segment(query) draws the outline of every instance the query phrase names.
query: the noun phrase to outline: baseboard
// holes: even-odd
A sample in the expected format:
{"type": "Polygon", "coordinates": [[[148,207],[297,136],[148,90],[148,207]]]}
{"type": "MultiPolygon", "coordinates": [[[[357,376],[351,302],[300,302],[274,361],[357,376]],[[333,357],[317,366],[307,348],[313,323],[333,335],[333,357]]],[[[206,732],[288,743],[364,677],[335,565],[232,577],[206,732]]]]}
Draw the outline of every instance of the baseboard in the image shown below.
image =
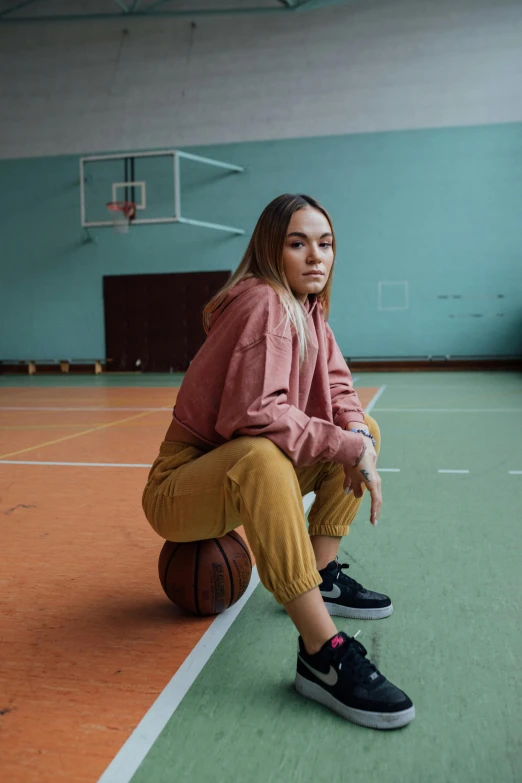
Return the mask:
{"type": "Polygon", "coordinates": [[[476,371],[480,370],[495,371],[522,371],[522,356],[494,357],[467,357],[450,356],[446,357],[420,357],[416,358],[400,357],[395,358],[351,357],[344,357],[352,373],[357,372],[421,372],[444,371],[476,371]]]}
{"type": "MultiPolygon", "coordinates": [[[[69,363],[67,371],[62,371],[60,362],[46,362],[40,363],[37,361],[33,363],[37,375],[42,375],[91,374],[95,373],[95,362],[89,362],[69,363]]],[[[0,361],[0,374],[17,374],[22,375],[35,374],[29,371],[29,363],[25,361],[16,362],[12,361],[8,362],[0,361]]],[[[106,363],[102,362],[100,364],[102,372],[106,372],[107,368],[106,363]]]]}

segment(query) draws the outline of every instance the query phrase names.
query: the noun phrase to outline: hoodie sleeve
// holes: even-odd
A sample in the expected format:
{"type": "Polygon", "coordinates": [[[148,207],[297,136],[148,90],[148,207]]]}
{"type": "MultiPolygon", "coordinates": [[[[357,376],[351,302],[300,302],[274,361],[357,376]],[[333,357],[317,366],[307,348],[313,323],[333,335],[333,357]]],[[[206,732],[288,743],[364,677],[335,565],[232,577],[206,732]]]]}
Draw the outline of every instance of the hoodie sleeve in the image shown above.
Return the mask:
{"type": "Polygon", "coordinates": [[[337,344],[333,332],[326,322],[326,332],[328,344],[328,369],[334,424],[344,429],[350,421],[364,422],[364,416],[360,400],[353,387],[352,376],[337,344]]]}
{"type": "Polygon", "coordinates": [[[288,338],[268,333],[246,347],[236,349],[230,361],[215,430],[227,440],[243,435],[268,437],[291,459],[294,466],[304,466],[323,461],[333,461],[348,465],[354,465],[365,448],[362,435],[347,432],[334,424],[322,419],[308,416],[287,401],[292,360],[292,343],[288,338]]]}

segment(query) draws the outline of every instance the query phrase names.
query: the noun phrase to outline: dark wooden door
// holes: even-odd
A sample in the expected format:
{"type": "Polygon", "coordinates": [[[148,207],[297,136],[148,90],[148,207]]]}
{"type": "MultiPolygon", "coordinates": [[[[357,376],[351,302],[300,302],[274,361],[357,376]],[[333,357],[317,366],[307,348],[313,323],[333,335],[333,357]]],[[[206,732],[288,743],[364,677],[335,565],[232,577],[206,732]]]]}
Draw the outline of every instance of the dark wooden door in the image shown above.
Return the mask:
{"type": "Polygon", "coordinates": [[[116,371],[129,371],[140,369],[145,372],[184,372],[206,338],[202,323],[202,312],[205,305],[230,277],[230,271],[206,272],[104,276],[103,286],[105,322],[106,355],[110,360],[107,368],[116,371]]]}

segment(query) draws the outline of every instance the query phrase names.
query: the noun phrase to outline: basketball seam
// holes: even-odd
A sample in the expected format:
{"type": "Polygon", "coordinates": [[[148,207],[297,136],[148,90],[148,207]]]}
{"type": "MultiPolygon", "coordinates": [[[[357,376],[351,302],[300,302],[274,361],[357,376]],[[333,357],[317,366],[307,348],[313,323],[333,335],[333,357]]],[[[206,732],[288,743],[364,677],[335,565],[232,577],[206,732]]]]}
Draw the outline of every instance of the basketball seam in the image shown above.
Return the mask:
{"type": "Polygon", "coordinates": [[[233,577],[229,562],[228,563],[228,558],[225,553],[223,549],[219,543],[217,539],[213,539],[220,550],[227,568],[229,574],[231,595],[229,603],[227,609],[233,604],[234,600],[234,586],[233,577]]]}
{"type": "Polygon", "coordinates": [[[199,557],[201,542],[198,540],[195,558],[194,579],[194,596],[195,606],[197,614],[201,615],[202,614],[199,607],[198,594],[198,581],[199,561],[199,557]]]}
{"type": "Polygon", "coordinates": [[[251,566],[252,568],[252,561],[250,553],[246,547],[242,542],[239,535],[236,531],[231,531],[230,530],[229,535],[236,534],[232,536],[237,543],[241,546],[248,558],[251,566]]]}
{"type": "Polygon", "coordinates": [[[173,559],[176,553],[181,545],[179,542],[171,554],[168,560],[164,573],[165,586],[164,589],[167,596],[171,601],[172,599],[169,594],[168,587],[168,573],[173,559]]]}

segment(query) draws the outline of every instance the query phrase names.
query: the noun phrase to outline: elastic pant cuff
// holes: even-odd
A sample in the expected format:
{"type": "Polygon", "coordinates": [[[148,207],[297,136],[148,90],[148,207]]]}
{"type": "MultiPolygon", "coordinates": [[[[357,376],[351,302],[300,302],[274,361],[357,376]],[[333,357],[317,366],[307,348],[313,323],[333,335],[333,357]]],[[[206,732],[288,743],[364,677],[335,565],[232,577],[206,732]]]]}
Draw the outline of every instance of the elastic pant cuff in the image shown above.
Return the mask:
{"type": "Polygon", "coordinates": [[[274,591],[274,597],[279,604],[284,604],[311,590],[321,584],[323,580],[316,569],[297,580],[274,591]]]}
{"type": "Polygon", "coordinates": [[[316,526],[309,524],[308,532],[309,536],[320,535],[334,537],[343,537],[348,535],[350,526],[348,525],[339,526],[331,525],[323,525],[325,524],[316,526]]]}

